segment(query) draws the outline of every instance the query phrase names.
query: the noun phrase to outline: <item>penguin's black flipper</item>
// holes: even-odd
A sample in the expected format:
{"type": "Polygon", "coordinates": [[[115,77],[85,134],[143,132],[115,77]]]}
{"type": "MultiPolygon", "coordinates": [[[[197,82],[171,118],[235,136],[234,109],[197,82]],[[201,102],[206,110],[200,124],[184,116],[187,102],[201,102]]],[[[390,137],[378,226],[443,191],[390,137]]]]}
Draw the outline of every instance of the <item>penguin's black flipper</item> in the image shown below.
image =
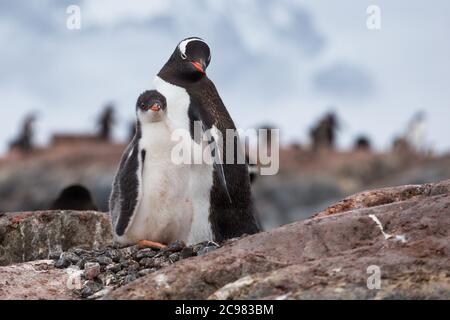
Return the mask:
{"type": "Polygon", "coordinates": [[[232,203],[231,197],[229,193],[225,176],[223,166],[223,154],[222,150],[217,142],[219,139],[217,132],[218,130],[214,126],[206,131],[204,127],[204,132],[209,133],[209,144],[212,148],[211,155],[214,160],[213,164],[214,168],[218,174],[219,180],[224,189],[226,193],[230,203],[232,203]]]}
{"type": "Polygon", "coordinates": [[[206,135],[209,145],[211,149],[211,155],[213,159],[213,165],[214,169],[217,173],[218,178],[227,196],[230,203],[232,203],[231,197],[228,190],[227,184],[223,167],[224,162],[222,155],[224,154],[223,150],[217,142],[217,141],[224,140],[219,137],[220,132],[214,125],[214,120],[206,114],[202,116],[195,102],[195,99],[191,99],[191,103],[189,109],[188,114],[190,121],[190,129],[191,137],[195,142],[200,143],[203,138],[195,135],[198,131],[196,133],[195,127],[201,124],[201,129],[202,133],[206,135]]]}

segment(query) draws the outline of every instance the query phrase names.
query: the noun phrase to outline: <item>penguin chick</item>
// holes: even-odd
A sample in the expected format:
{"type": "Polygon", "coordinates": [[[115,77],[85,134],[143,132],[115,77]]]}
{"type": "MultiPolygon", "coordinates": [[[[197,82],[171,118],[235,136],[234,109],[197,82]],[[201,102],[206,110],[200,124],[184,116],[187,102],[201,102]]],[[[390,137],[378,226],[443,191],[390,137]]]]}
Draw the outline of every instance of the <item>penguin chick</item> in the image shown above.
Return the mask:
{"type": "Polygon", "coordinates": [[[110,202],[110,212],[112,217],[114,242],[124,245],[133,244],[143,241],[148,241],[163,243],[170,243],[176,240],[186,241],[191,226],[192,214],[191,202],[188,194],[189,172],[186,165],[174,163],[171,158],[171,152],[175,143],[171,138],[172,128],[167,121],[167,105],[165,97],[159,91],[152,90],[142,93],[137,101],[136,108],[137,123],[135,136],[123,154],[119,169],[114,182],[110,202]]]}

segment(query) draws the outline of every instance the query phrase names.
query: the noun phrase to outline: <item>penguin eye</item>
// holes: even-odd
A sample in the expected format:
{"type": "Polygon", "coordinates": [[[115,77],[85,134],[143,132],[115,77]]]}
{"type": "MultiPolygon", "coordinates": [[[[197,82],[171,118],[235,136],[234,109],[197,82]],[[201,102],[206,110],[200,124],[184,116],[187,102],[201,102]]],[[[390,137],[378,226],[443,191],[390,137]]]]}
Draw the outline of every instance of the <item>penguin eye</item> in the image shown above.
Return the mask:
{"type": "Polygon", "coordinates": [[[141,102],[140,106],[143,110],[145,107],[145,103],[143,102],[141,102]]]}
{"type": "Polygon", "coordinates": [[[187,55],[185,53],[181,52],[181,56],[184,61],[187,57],[187,55]]]}

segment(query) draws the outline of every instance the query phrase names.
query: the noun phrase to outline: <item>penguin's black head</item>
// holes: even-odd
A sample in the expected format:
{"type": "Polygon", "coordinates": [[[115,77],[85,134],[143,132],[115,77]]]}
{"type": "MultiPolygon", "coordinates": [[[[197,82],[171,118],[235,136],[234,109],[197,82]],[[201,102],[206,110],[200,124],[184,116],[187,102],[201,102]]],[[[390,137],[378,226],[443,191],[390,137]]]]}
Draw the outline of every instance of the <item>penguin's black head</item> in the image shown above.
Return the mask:
{"type": "Polygon", "coordinates": [[[161,121],[167,109],[167,105],[165,97],[162,94],[155,90],[149,90],[142,93],[139,97],[137,101],[136,107],[139,118],[144,121],[149,122],[161,121]]]}
{"type": "Polygon", "coordinates": [[[206,70],[209,65],[211,59],[210,48],[201,38],[191,37],[183,40],[179,43],[169,60],[163,68],[160,73],[168,75],[171,77],[176,77],[188,80],[197,80],[201,78],[206,74],[206,70]]]}

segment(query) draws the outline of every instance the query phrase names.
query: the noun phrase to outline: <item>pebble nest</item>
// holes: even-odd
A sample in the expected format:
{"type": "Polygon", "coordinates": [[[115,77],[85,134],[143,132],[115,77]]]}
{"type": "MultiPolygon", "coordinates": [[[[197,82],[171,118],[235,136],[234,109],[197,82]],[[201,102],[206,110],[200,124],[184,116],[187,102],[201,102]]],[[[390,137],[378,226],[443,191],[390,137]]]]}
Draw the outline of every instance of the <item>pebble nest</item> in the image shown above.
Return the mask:
{"type": "Polygon", "coordinates": [[[64,269],[70,269],[72,274],[77,274],[80,278],[79,284],[73,291],[75,294],[84,299],[99,299],[109,291],[129,283],[139,278],[149,274],[161,268],[190,257],[203,255],[220,247],[215,242],[204,242],[191,246],[186,246],[182,241],[177,241],[162,249],[154,248],[141,248],[137,245],[126,247],[109,246],[98,250],[88,250],[78,247],[72,248],[56,256],[52,257],[55,260],[54,267],[64,269]]]}

